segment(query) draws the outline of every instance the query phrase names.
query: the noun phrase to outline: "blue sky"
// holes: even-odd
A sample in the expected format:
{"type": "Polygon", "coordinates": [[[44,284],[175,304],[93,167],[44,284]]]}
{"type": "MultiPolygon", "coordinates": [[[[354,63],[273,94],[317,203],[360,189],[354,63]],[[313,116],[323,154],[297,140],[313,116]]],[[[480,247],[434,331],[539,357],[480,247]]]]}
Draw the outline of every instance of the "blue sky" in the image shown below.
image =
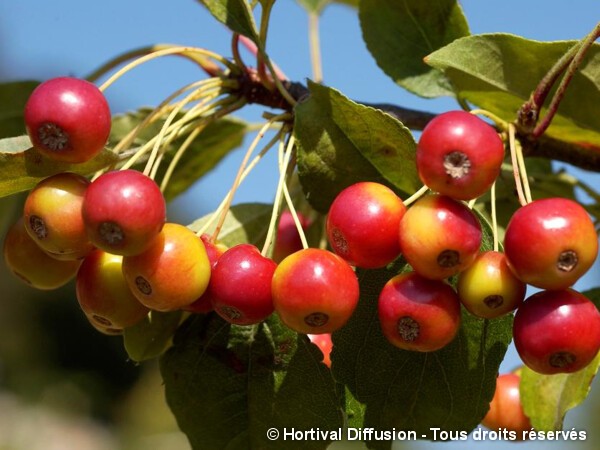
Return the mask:
{"type": "MultiPolygon", "coordinates": [[[[229,56],[230,33],[193,0],[108,0],[89,2],[78,0],[22,0],[14,1],[2,0],[0,4],[0,80],[44,79],[61,75],[84,76],[108,59],[126,50],[155,43],[173,43],[200,46],[229,56]]],[[[324,78],[325,83],[338,89],[351,98],[368,101],[383,101],[439,112],[456,107],[451,99],[425,100],[412,96],[398,87],[378,68],[363,44],[356,12],[345,6],[333,5],[326,8],[321,23],[321,36],[324,78]]],[[[579,39],[593,28],[600,15],[598,0],[580,0],[573,2],[554,0],[506,0],[501,2],[462,0],[462,4],[473,33],[492,32],[508,32],[539,40],[579,39]]],[[[106,92],[113,112],[122,112],[146,105],[155,105],[176,89],[202,76],[193,65],[172,56],[141,67],[120,80],[106,92]]],[[[280,0],[275,4],[269,37],[268,48],[272,57],[291,79],[301,81],[311,76],[307,35],[307,17],[294,0],[280,0]]],[[[174,203],[181,221],[190,221],[214,209],[229,188],[241,158],[240,151],[234,153],[213,173],[174,203]]],[[[267,159],[240,189],[235,201],[270,201],[275,189],[275,161],[267,159]]],[[[502,369],[509,370],[519,363],[512,349],[502,369]]],[[[256,108],[240,116],[253,121],[258,120],[260,112],[256,108]]],[[[598,277],[590,274],[579,287],[584,290],[598,277]]],[[[597,184],[599,177],[586,175],[586,179],[597,184]]],[[[538,448],[537,442],[522,447],[538,448]]]]}

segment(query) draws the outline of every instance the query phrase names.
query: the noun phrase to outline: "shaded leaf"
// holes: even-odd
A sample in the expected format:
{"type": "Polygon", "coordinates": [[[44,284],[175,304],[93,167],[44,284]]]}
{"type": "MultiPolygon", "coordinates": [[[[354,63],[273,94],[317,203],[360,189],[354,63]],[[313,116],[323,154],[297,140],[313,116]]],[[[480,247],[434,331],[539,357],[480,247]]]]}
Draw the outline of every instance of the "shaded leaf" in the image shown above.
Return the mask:
{"type": "Polygon", "coordinates": [[[170,345],[172,336],[179,325],[183,315],[182,311],[166,312],[151,311],[142,321],[135,325],[124,329],[123,337],[124,341],[124,346],[130,358],[134,361],[139,362],[155,358],[161,355],[167,348],[170,345]]]}
{"type": "MultiPolygon", "coordinates": [[[[377,308],[379,294],[385,283],[399,272],[411,269],[401,259],[393,268],[358,272],[361,289],[360,301],[357,309],[348,323],[333,335],[332,369],[336,379],[346,385],[356,400],[365,405],[365,411],[363,427],[373,427],[380,430],[400,429],[416,431],[419,438],[434,439],[430,427],[435,427],[454,432],[462,430],[469,432],[479,423],[487,411],[495,389],[496,375],[512,337],[512,315],[492,320],[486,320],[474,317],[463,309],[461,326],[457,337],[446,347],[435,352],[427,353],[404,351],[397,348],[388,342],[381,332],[377,308]]],[[[481,249],[490,249],[492,244],[491,231],[487,223],[483,221],[484,238],[481,249]]],[[[369,442],[374,448],[389,449],[392,442],[369,442]]]]}
{"type": "Polygon", "coordinates": [[[355,103],[337,91],[314,83],[309,83],[310,97],[296,107],[294,132],[298,142],[298,169],[301,183],[308,200],[317,211],[326,212],[336,195],[347,186],[360,181],[374,181],[386,184],[406,194],[412,194],[420,185],[415,164],[415,142],[410,131],[394,118],[376,109],[355,103]]]}
{"type": "MultiPolygon", "coordinates": [[[[453,84],[458,96],[507,120],[514,120],[519,107],[527,100],[537,84],[558,59],[574,45],[575,41],[545,42],[534,41],[508,34],[485,34],[471,36],[459,39],[428,56],[425,61],[432,66],[443,71],[453,84]]],[[[546,134],[560,140],[592,146],[600,144],[600,117],[597,113],[597,106],[600,101],[600,45],[594,43],[579,69],[575,74],[561,103],[558,112],[546,134]]]]}
{"type": "Polygon", "coordinates": [[[259,42],[257,29],[251,9],[246,0],[197,0],[204,5],[215,18],[233,31],[248,37],[256,43],[259,42]]]}
{"type": "Polygon", "coordinates": [[[520,395],[525,414],[529,417],[534,428],[540,431],[547,431],[562,430],[564,418],[568,411],[582,403],[588,395],[591,385],[600,365],[600,352],[593,361],[585,368],[577,372],[569,374],[541,375],[524,366],[521,372],[520,395]]]}
{"type": "Polygon", "coordinates": [[[329,444],[326,440],[300,441],[267,440],[267,430],[273,427],[283,433],[283,428],[335,430],[343,425],[343,417],[331,372],[320,361],[322,357],[317,347],[311,344],[306,336],[298,335],[281,324],[275,315],[256,326],[236,326],[228,324],[215,314],[195,317],[185,323],[176,334],[173,347],[160,359],[161,372],[165,383],[167,400],[179,424],[195,450],[223,448],[240,449],[323,449],[329,444]]]}
{"type": "Polygon", "coordinates": [[[446,95],[454,95],[452,87],[442,72],[425,64],[422,58],[458,38],[469,35],[469,28],[461,7],[456,0],[360,0],[359,15],[364,39],[369,50],[382,70],[398,84],[411,92],[424,97],[434,97],[446,95]]]}
{"type": "Polygon", "coordinates": [[[72,164],[51,160],[32,147],[28,136],[0,139],[0,197],[31,189],[42,179],[60,172],[72,172],[84,175],[89,175],[99,170],[118,162],[120,157],[109,150],[105,149],[92,159],[84,163],[78,164],[72,164]]]}
{"type": "Polygon", "coordinates": [[[17,136],[25,133],[24,117],[23,117],[25,105],[31,93],[39,83],[34,81],[24,81],[22,82],[16,82],[0,83],[0,137],[6,137],[17,136]]]}
{"type": "MultiPolygon", "coordinates": [[[[248,243],[258,245],[264,241],[268,230],[272,209],[272,205],[256,203],[248,203],[231,206],[219,235],[218,241],[229,247],[242,243],[248,243]]],[[[207,222],[211,220],[213,212],[193,222],[188,227],[196,232],[203,228],[207,222]]],[[[215,219],[205,232],[211,235],[214,230],[218,219],[215,219]]]]}

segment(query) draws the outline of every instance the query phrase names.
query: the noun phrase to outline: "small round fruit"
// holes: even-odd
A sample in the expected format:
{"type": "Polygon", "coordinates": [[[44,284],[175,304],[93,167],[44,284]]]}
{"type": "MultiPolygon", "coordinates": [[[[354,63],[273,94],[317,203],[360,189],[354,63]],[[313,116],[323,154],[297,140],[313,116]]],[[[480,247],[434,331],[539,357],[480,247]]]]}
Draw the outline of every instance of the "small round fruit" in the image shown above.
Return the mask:
{"type": "Polygon", "coordinates": [[[373,182],[361,182],[350,186],[339,193],[332,204],[328,213],[326,226],[328,239],[333,251],[346,260],[349,264],[364,268],[377,268],[385,266],[399,256],[400,252],[398,241],[398,227],[406,209],[401,199],[389,188],[381,184],[373,182]]]}
{"type": "Polygon", "coordinates": [[[219,258],[228,248],[223,244],[218,243],[216,244],[212,242],[211,237],[207,234],[203,234],[200,238],[204,245],[211,267],[211,280],[207,289],[198,299],[189,305],[184,306],[182,309],[189,312],[205,314],[213,310],[212,301],[212,296],[210,287],[212,280],[212,273],[219,258]]]}
{"type": "Polygon", "coordinates": [[[520,398],[520,376],[515,373],[506,373],[498,376],[496,382],[496,388],[489,409],[481,423],[491,430],[505,429],[516,433],[516,438],[521,441],[524,431],[532,430],[532,425],[529,418],[525,415],[520,398]]]}
{"type": "MultiPolygon", "coordinates": [[[[282,261],[285,257],[302,249],[303,245],[291,212],[288,210],[284,210],[281,214],[278,225],[276,238],[273,253],[273,260],[278,263],[282,261]]],[[[297,212],[298,219],[303,230],[307,229],[310,223],[309,219],[301,213],[297,212]]]]}
{"type": "Polygon", "coordinates": [[[523,302],[526,292],[526,284],[517,278],[508,267],[505,256],[502,252],[488,251],[479,254],[473,264],[459,275],[457,285],[457,292],[461,302],[469,312],[479,317],[490,319],[499,317],[517,308],[523,302]]]}
{"type": "Polygon", "coordinates": [[[334,253],[320,249],[308,248],[297,252],[284,259],[276,269],[273,277],[272,290],[274,306],[276,311],[285,325],[299,333],[310,334],[330,333],[342,327],[349,319],[357,305],[359,296],[359,287],[357,277],[348,263],[334,253]]]}
{"type": "Polygon", "coordinates": [[[312,343],[316,345],[321,351],[323,355],[323,362],[327,367],[331,368],[331,353],[333,346],[331,333],[326,333],[324,334],[319,334],[317,335],[309,334],[308,337],[312,343]]]}
{"type": "Polygon", "coordinates": [[[89,319],[104,328],[126,328],[136,324],[148,314],[148,308],[142,305],[132,293],[129,288],[122,272],[122,256],[110,254],[96,248],[85,258],[77,274],[76,289],[76,295],[81,308],[89,319]]]}
{"type": "Polygon", "coordinates": [[[103,334],[109,336],[119,336],[123,334],[124,330],[120,328],[117,328],[108,326],[104,326],[99,323],[92,317],[85,315],[86,319],[88,319],[89,323],[98,331],[103,334]]]}
{"type": "Polygon", "coordinates": [[[561,290],[571,286],[593,265],[598,253],[598,240],[594,225],[585,209],[574,201],[563,198],[548,198],[535,201],[518,209],[511,218],[507,227],[504,240],[504,249],[509,266],[516,276],[524,282],[543,289],[561,290]]]}
{"type": "Polygon", "coordinates": [[[162,311],[173,311],[190,304],[200,297],[205,291],[208,285],[210,277],[210,264],[202,241],[189,229],[181,225],[172,223],[166,223],[161,232],[152,242],[149,248],[143,253],[133,256],[127,256],[123,258],[123,273],[130,289],[142,304],[153,310],[162,311]]]}
{"type": "Polygon", "coordinates": [[[82,209],[84,221],[89,238],[96,246],[110,253],[128,256],[140,254],[150,246],[153,240],[160,232],[166,220],[166,205],[165,200],[158,186],[153,180],[142,173],[134,170],[123,170],[105,173],[96,179],[89,187],[85,196],[82,209]]]}
{"type": "Polygon", "coordinates": [[[488,190],[499,175],[504,155],[504,145],[497,133],[490,125],[474,115],[464,111],[451,111],[439,115],[430,121],[424,129],[419,140],[416,153],[416,162],[419,175],[423,183],[433,190],[459,200],[469,200],[480,196],[488,190]]]}
{"type": "Polygon", "coordinates": [[[83,258],[94,248],[85,231],[82,214],[82,206],[84,195],[90,183],[87,179],[74,173],[64,172],[47,178],[38,183],[34,189],[29,193],[24,206],[24,219],[27,232],[38,245],[53,258],[63,260],[73,260],[83,258]]]}
{"type": "Polygon", "coordinates": [[[582,294],[570,289],[559,291],[543,291],[530,296],[516,312],[513,327],[513,334],[515,346],[524,364],[536,372],[543,374],[570,373],[583,369],[593,360],[600,348],[600,314],[594,304],[582,294]]]}
{"type": "Polygon", "coordinates": [[[67,77],[59,77],[47,81],[41,84],[32,92],[25,106],[24,116],[27,132],[34,146],[42,153],[52,159],[69,163],[82,163],[92,158],[103,149],[108,139],[111,127],[111,113],[107,102],[103,94],[94,84],[82,79],[67,77]]]}
{"type": "Polygon", "coordinates": [[[480,223],[472,211],[462,203],[442,195],[429,195],[420,199],[408,209],[400,223],[399,241],[402,254],[415,271],[427,278],[441,280],[461,272],[471,265],[479,253],[482,236],[480,223]]]}
{"type": "Polygon", "coordinates": [[[227,250],[218,260],[211,275],[210,288],[210,294],[214,310],[223,318],[230,323],[240,325],[249,325],[259,323],[272,314],[274,308],[271,290],[272,277],[277,265],[273,260],[263,256],[255,246],[250,244],[239,244],[227,250]]]}
{"type": "Polygon", "coordinates": [[[378,311],[382,332],[389,342],[399,348],[412,351],[429,352],[438,350],[449,344],[454,338],[459,328],[460,322],[460,301],[451,286],[442,281],[426,279],[415,272],[410,272],[395,276],[385,284],[380,294],[378,304],[378,311]]]}
{"type": "Polygon", "coordinates": [[[75,277],[81,262],[77,260],[69,261],[59,261],[47,255],[31,238],[26,231],[22,217],[8,229],[4,240],[3,251],[6,265],[16,277],[32,287],[43,290],[55,289],[64,285],[75,277]]]}

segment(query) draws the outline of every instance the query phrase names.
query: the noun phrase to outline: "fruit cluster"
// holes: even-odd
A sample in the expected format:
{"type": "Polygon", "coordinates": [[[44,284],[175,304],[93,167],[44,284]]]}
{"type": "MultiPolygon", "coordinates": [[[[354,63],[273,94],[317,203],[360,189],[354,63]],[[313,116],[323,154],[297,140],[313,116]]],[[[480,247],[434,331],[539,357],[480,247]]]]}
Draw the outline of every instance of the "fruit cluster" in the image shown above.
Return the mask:
{"type": "Polygon", "coordinates": [[[524,363],[537,372],[547,374],[577,371],[589,364],[600,348],[600,313],[591,301],[570,287],[594,264],[598,250],[598,241],[593,223],[584,208],[574,201],[561,198],[540,199],[519,207],[506,228],[503,253],[497,250],[480,252],[482,231],[479,219],[464,201],[479,197],[491,188],[499,173],[504,156],[504,145],[498,133],[484,121],[466,111],[452,111],[438,116],[426,126],[418,143],[416,160],[419,177],[433,193],[420,197],[407,209],[405,203],[389,188],[373,182],[357,183],[343,190],[332,203],[327,220],[327,235],[334,251],[354,266],[367,269],[386,266],[401,255],[413,270],[396,275],[384,286],[379,296],[378,311],[383,334],[394,345],[405,350],[430,351],[439,350],[454,339],[460,324],[461,304],[471,313],[481,318],[492,319],[516,310],[513,332],[516,347],[524,363]],[[524,301],[527,284],[544,290],[524,301]],[[456,290],[446,280],[456,275],[456,290]]]}
{"type": "MultiPolygon", "coordinates": [[[[263,321],[275,311],[285,325],[298,332],[314,336],[323,335],[326,349],[331,349],[330,334],[348,322],[358,302],[360,291],[355,268],[372,269],[388,266],[401,255],[412,268],[391,278],[380,292],[378,310],[383,335],[395,346],[408,350],[427,352],[441,349],[453,340],[460,326],[461,306],[476,316],[492,319],[516,310],[513,339],[524,364],[541,373],[573,372],[586,366],[600,349],[600,315],[593,303],[570,287],[589,269],[597,257],[598,244],[594,226],[583,207],[572,201],[559,198],[536,200],[517,210],[506,229],[503,253],[497,250],[481,252],[482,230],[479,218],[465,202],[487,193],[498,176],[504,157],[504,145],[496,130],[480,119],[460,110],[438,115],[424,130],[418,144],[416,159],[418,172],[429,193],[423,190],[404,203],[390,188],[374,182],[361,182],[344,189],[334,200],[327,215],[326,232],[331,249],[303,248],[290,213],[282,213],[272,259],[250,244],[241,244],[228,248],[216,242],[216,236],[197,235],[184,226],[167,222],[164,196],[152,178],[131,169],[106,172],[91,181],[74,173],[60,173],[41,181],[28,195],[22,218],[7,233],[3,252],[8,265],[16,275],[38,289],[54,289],[76,276],[76,294],[82,309],[95,328],[112,335],[140,321],[150,310],[206,313],[213,310],[232,325],[251,325],[263,321]],[[527,284],[544,289],[524,302],[527,284]],[[446,280],[456,276],[455,287],[446,280]]],[[[58,78],[42,84],[32,93],[25,110],[26,129],[34,146],[49,158],[72,163],[87,161],[103,149],[110,131],[110,112],[104,96],[93,84],[73,78],[58,78]]],[[[300,215],[299,225],[308,226],[308,221],[300,215]]]]}

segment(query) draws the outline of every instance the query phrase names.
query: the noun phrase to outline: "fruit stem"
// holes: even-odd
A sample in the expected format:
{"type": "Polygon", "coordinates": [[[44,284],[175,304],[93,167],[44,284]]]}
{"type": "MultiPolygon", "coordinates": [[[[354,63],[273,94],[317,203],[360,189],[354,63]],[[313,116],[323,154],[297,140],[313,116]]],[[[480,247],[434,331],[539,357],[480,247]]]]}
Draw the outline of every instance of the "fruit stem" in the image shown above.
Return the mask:
{"type": "Polygon", "coordinates": [[[589,50],[595,41],[600,35],[600,23],[598,23],[591,32],[584,39],[576,49],[576,53],[570,62],[562,79],[556,90],[548,107],[548,111],[544,116],[541,122],[537,124],[532,133],[533,138],[538,138],[544,133],[551,123],[565,94],[567,88],[589,50]]]}
{"type": "MultiPolygon", "coordinates": [[[[297,212],[290,194],[288,188],[287,183],[284,182],[283,187],[283,192],[288,208],[293,219],[299,235],[303,248],[305,249],[309,247],[304,230],[298,216],[297,212]]],[[[283,170],[283,161],[279,160],[279,165],[280,171],[283,170]]],[[[288,165],[288,173],[289,169],[294,167],[295,163],[288,165]]]]}
{"type": "MultiPolygon", "coordinates": [[[[520,141],[515,139],[514,146],[515,144],[515,151],[517,159],[519,166],[519,171],[520,175],[523,185],[525,198],[528,204],[532,202],[532,198],[528,175],[522,148],[520,141]]],[[[514,137],[514,131],[513,133],[513,139],[514,137]]]]}
{"type": "Polygon", "coordinates": [[[425,185],[422,186],[422,187],[407,199],[403,202],[406,207],[420,198],[428,192],[429,188],[425,185]]]}
{"type": "Polygon", "coordinates": [[[242,162],[240,165],[231,189],[226,197],[225,203],[219,217],[219,220],[211,237],[211,242],[216,242],[219,234],[231,205],[235,193],[241,182],[242,175],[250,157],[267,131],[275,121],[289,119],[289,113],[283,113],[268,120],[259,131],[246,152],[242,162]]]}
{"type": "MultiPolygon", "coordinates": [[[[262,158],[280,139],[284,130],[282,127],[275,135],[261,150],[245,168],[240,179],[240,185],[262,158]]],[[[196,233],[199,237],[206,233],[216,218],[219,217],[232,194],[231,189],[221,202],[217,209],[213,213],[209,219],[200,230],[196,233]]],[[[211,242],[215,242],[212,239],[211,237],[211,242]]]]}
{"type": "Polygon", "coordinates": [[[493,245],[493,250],[498,253],[499,250],[499,240],[498,231],[496,201],[496,182],[494,182],[491,187],[491,215],[492,223],[493,245]]]}
{"type": "Polygon", "coordinates": [[[475,198],[468,201],[467,205],[469,209],[473,209],[474,205],[475,206],[477,199],[478,198],[475,198]]]}
{"type": "Polygon", "coordinates": [[[314,82],[319,83],[323,81],[322,65],[320,44],[319,27],[319,20],[320,16],[318,12],[308,12],[308,30],[311,61],[314,82]]]}
{"type": "Polygon", "coordinates": [[[288,165],[291,158],[292,151],[294,147],[295,141],[293,134],[288,134],[288,141],[284,151],[284,137],[282,136],[279,147],[281,164],[280,165],[280,176],[274,201],[270,223],[264,245],[261,252],[263,256],[267,255],[269,249],[272,245],[280,209],[281,199],[286,178],[288,165]]]}
{"type": "Polygon", "coordinates": [[[188,53],[192,54],[196,53],[217,60],[233,70],[237,71],[235,66],[225,58],[215,53],[202,48],[183,46],[178,46],[155,51],[151,53],[136,59],[122,68],[114,74],[99,87],[100,91],[104,91],[117,80],[131,70],[142,64],[157,58],[168,55],[179,54],[184,55],[188,53]]]}
{"type": "Polygon", "coordinates": [[[480,115],[485,117],[489,119],[493,122],[497,129],[501,131],[506,131],[508,128],[508,122],[504,120],[498,116],[486,110],[480,109],[474,109],[468,112],[474,115],[480,115]]]}
{"type": "Polygon", "coordinates": [[[200,133],[204,130],[208,123],[202,123],[190,133],[175,154],[173,158],[166,171],[160,186],[160,190],[164,193],[174,171],[181,158],[185,152],[193,142],[200,133]]]}
{"type": "Polygon", "coordinates": [[[515,126],[511,123],[508,130],[509,132],[509,145],[514,178],[517,191],[518,199],[521,206],[527,205],[527,201],[524,195],[520,177],[518,160],[516,155],[515,132],[515,126]]]}

